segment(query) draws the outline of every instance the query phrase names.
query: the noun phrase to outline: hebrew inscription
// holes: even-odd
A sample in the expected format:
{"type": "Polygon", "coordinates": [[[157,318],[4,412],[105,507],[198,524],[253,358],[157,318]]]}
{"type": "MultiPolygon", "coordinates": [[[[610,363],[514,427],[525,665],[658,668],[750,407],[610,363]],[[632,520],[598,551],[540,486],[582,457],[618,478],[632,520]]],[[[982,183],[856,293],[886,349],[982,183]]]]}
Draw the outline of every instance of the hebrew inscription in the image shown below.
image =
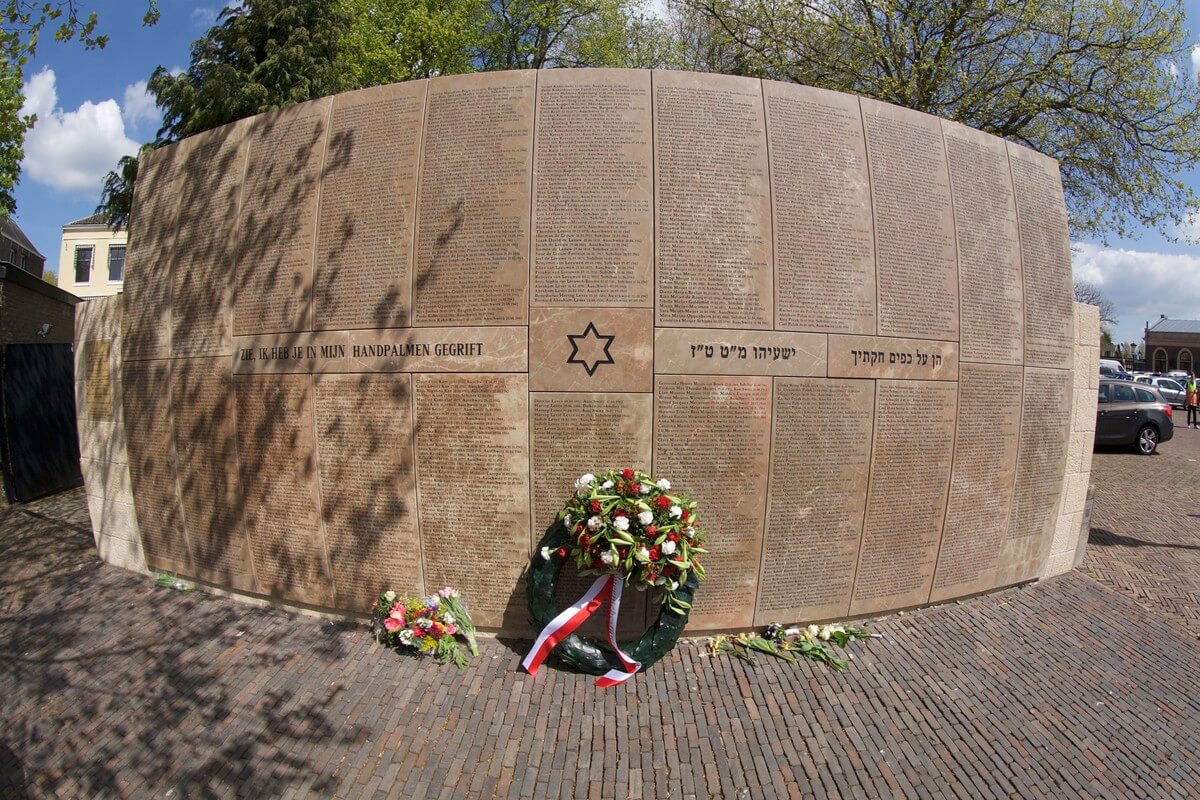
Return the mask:
{"type": "Polygon", "coordinates": [[[701,512],[711,554],[704,562],[709,576],[695,600],[690,619],[697,628],[737,628],[752,625],[761,549],[770,442],[772,379],[755,377],[735,378],[665,376],[655,379],[655,439],[654,468],[657,474],[668,476],[678,491],[703,501],[701,512]]]}
{"type": "Polygon", "coordinates": [[[770,153],[776,288],[775,328],[873,335],[876,331],[876,300],[874,246],[867,163],[862,120],[857,97],[793,84],[764,80],[768,142],[770,153]]]}
{"type": "Polygon", "coordinates": [[[827,337],[821,334],[804,334],[784,332],[733,331],[718,329],[684,329],[656,328],[655,333],[655,370],[659,373],[804,376],[825,374],[827,337]]]}
{"type": "Polygon", "coordinates": [[[526,300],[529,263],[529,223],[535,74],[527,71],[444,77],[430,80],[418,215],[414,308],[414,325],[524,324],[527,319],[526,300]]]}
{"type": "Polygon", "coordinates": [[[412,274],[412,241],[416,187],[427,82],[417,81],[366,89],[337,96],[334,101],[321,192],[314,285],[314,328],[322,329],[401,327],[408,324],[412,274]]]}
{"type": "Polygon", "coordinates": [[[538,74],[536,154],[534,168],[532,306],[602,306],[649,307],[653,305],[652,267],[653,253],[653,193],[651,139],[650,73],[646,71],[592,69],[584,71],[548,70],[538,74]]]}
{"type": "Polygon", "coordinates": [[[873,381],[806,379],[776,379],[774,387],[770,481],[764,551],[754,625],[765,625],[780,619],[817,620],[845,616],[849,609],[866,501],[873,423],[874,385],[873,381]]]}
{"type": "Polygon", "coordinates": [[[914,339],[830,335],[829,340],[829,375],[833,377],[860,377],[939,380],[955,380],[958,376],[958,347],[956,343],[914,339]]]}
{"type": "Polygon", "coordinates": [[[773,290],[770,230],[770,203],[764,116],[760,82],[742,78],[657,71],[653,72],[655,127],[657,324],[690,327],[771,328],[773,324],[773,290]]]}
{"type": "Polygon", "coordinates": [[[928,601],[943,524],[952,459],[956,410],[956,385],[944,382],[880,380],[876,385],[874,440],[866,516],[850,613],[855,615],[916,605],[928,601]]]}

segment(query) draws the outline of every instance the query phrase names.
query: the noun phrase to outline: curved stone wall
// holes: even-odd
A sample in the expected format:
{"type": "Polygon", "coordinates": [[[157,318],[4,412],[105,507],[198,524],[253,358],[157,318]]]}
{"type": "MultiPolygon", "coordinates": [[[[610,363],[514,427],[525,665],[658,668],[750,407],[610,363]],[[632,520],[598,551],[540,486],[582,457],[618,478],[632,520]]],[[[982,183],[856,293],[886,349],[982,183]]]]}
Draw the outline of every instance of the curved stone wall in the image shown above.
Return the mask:
{"type": "Polygon", "coordinates": [[[938,601],[1032,579],[1045,567],[1059,513],[1069,443],[1074,343],[1067,224],[1057,163],[1032,151],[944,120],[862,98],[772,81],[661,71],[555,70],[464,75],[374,88],[309,102],[195,136],[145,157],[137,184],[120,343],[126,449],[138,530],[148,565],[235,589],[322,607],[364,610],[382,585],[415,592],[452,584],[465,591],[482,626],[526,630],[522,570],[579,472],[627,464],[661,473],[701,501],[713,549],[691,624],[696,631],[874,613],[938,601]]]}

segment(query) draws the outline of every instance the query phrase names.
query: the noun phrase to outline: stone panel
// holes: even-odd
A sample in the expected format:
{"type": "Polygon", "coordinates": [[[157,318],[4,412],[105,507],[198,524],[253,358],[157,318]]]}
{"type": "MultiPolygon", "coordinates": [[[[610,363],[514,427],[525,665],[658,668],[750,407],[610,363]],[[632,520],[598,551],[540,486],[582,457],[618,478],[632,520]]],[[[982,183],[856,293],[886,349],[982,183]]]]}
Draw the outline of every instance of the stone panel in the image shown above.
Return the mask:
{"type": "Polygon", "coordinates": [[[780,378],[774,384],[770,480],[763,556],[754,625],[783,621],[811,621],[845,616],[849,609],[866,503],[868,473],[870,469],[875,385],[870,381],[780,378]]]}
{"type": "Polygon", "coordinates": [[[126,343],[124,355],[127,359],[164,358],[170,356],[172,249],[175,237],[182,165],[189,146],[186,141],[162,147],[141,156],[138,179],[135,185],[123,286],[124,298],[121,320],[122,335],[126,343]]]}
{"type": "Polygon", "coordinates": [[[764,523],[771,426],[772,379],[764,377],[707,377],[661,376],[656,379],[654,474],[670,479],[674,489],[699,501],[701,529],[707,533],[709,554],[703,561],[709,577],[697,593],[689,623],[695,628],[745,628],[753,624],[764,523]]]}
{"type": "Polygon", "coordinates": [[[1021,417],[1022,387],[1022,369],[1018,366],[962,364],[958,389],[958,420],[955,436],[953,469],[945,522],[931,599],[937,601],[983,591],[993,586],[1000,545],[1007,529],[1014,482],[1021,417]]]}
{"type": "Polygon", "coordinates": [[[957,387],[953,383],[922,381],[878,381],[876,389],[874,439],[867,509],[850,613],[857,615],[917,605],[928,601],[944,521],[953,450],[957,387]]]}
{"type": "Polygon", "coordinates": [[[1031,366],[1070,369],[1072,365],[1072,346],[1074,333],[1072,275],[1067,217],[1057,161],[1018,145],[1008,143],[1007,148],[1018,210],[1024,294],[1025,364],[1031,366]]]}
{"type": "Polygon", "coordinates": [[[1001,549],[996,585],[1006,585],[1035,578],[1046,557],[1054,532],[1060,497],[1063,490],[1070,417],[1064,410],[1072,406],[1071,372],[1025,367],[1023,412],[1012,509],[1006,534],[1001,549]]]}
{"type": "Polygon", "coordinates": [[[651,392],[653,387],[653,313],[650,309],[558,308],[537,308],[532,310],[529,331],[530,361],[530,386],[533,391],[590,391],[651,392]]]}
{"type": "Polygon", "coordinates": [[[426,589],[432,591],[448,585],[461,590],[470,602],[473,620],[479,625],[528,632],[524,576],[532,548],[528,483],[528,383],[526,375],[419,375],[414,377],[418,502],[426,589]]]}
{"type": "Polygon", "coordinates": [[[954,224],[947,164],[939,119],[919,112],[862,98],[861,103],[869,158],[877,259],[878,331],[880,335],[948,340],[959,340],[958,287],[954,224]]]}
{"type": "Polygon", "coordinates": [[[257,116],[250,137],[248,163],[239,218],[239,231],[234,286],[234,335],[245,335],[309,329],[316,219],[322,164],[325,154],[331,100],[327,97],[257,116]]]}
{"type": "Polygon", "coordinates": [[[655,70],[653,74],[655,156],[657,324],[666,326],[770,329],[773,325],[773,267],[771,247],[770,190],[761,81],[733,76],[705,75],[655,70]]]}
{"type": "Polygon", "coordinates": [[[430,82],[418,208],[416,263],[414,285],[413,320],[416,325],[524,324],[527,319],[527,292],[529,261],[529,223],[536,72],[512,71],[434,78],[430,82]]]}
{"type": "Polygon", "coordinates": [[[863,124],[857,96],[788,83],[763,81],[770,158],[776,290],[775,328],[872,335],[876,333],[875,261],[870,188],[863,124]]]}
{"type": "Polygon", "coordinates": [[[415,198],[423,131],[427,81],[416,81],[347,92],[334,98],[321,191],[313,297],[314,329],[398,328],[408,324],[411,298],[415,198]]]}
{"type": "Polygon", "coordinates": [[[829,335],[828,374],[832,377],[912,379],[927,380],[956,380],[959,374],[958,343],[906,338],[829,335]]]}
{"type": "Polygon", "coordinates": [[[79,359],[82,387],[82,403],[77,402],[77,414],[92,420],[111,420],[113,416],[113,407],[112,352],[111,341],[94,340],[78,344],[80,351],[79,359]]]}
{"type": "Polygon", "coordinates": [[[407,375],[322,375],[315,379],[315,418],[322,507],[336,602],[338,608],[367,612],[379,592],[390,588],[404,595],[424,592],[417,521],[415,456],[412,445],[411,377],[407,375]]]}
{"type": "Polygon", "coordinates": [[[169,392],[171,363],[168,359],[125,362],[123,373],[126,424],[124,438],[127,443],[130,472],[138,523],[147,565],[152,569],[188,575],[193,574],[190,550],[183,524],[176,484],[176,459],[170,412],[169,392]]]}
{"type": "Polygon", "coordinates": [[[531,299],[532,306],[649,307],[653,306],[653,182],[650,72],[641,69],[542,70],[537,77],[537,126],[533,187],[531,299]]]}
{"type": "Polygon", "coordinates": [[[958,260],[960,298],[961,354],[962,360],[1021,364],[1023,355],[1023,319],[1020,252],[1015,202],[1004,140],[943,119],[942,124],[953,197],[958,260]]]}
{"type": "Polygon", "coordinates": [[[233,387],[229,361],[225,356],[174,360],[172,370],[172,415],[178,460],[178,482],[184,521],[194,558],[192,575],[208,582],[248,591],[255,588],[248,544],[243,526],[241,499],[239,495],[233,387]]]}
{"type": "MultiPolygon", "coordinates": [[[[554,523],[563,506],[574,490],[573,480],[586,472],[598,473],[610,469],[630,468],[649,472],[651,467],[653,402],[651,394],[615,393],[552,393],[534,392],[530,394],[532,532],[536,543],[554,523]]],[[[640,634],[646,623],[646,593],[631,591],[624,594],[618,628],[620,633],[640,634]]],[[[557,584],[557,595],[560,608],[565,608],[582,596],[595,577],[580,576],[569,559],[562,569],[557,584]]],[[[603,635],[606,616],[598,613],[588,620],[580,633],[603,635]]]]}
{"type": "Polygon", "coordinates": [[[248,119],[190,137],[190,145],[182,166],[179,230],[172,257],[172,353],[176,356],[216,355],[230,353],[232,330],[232,281],[241,190],[246,168],[247,135],[252,124],[248,119]]]}
{"type": "Polygon", "coordinates": [[[822,334],[796,333],[777,331],[735,331],[723,329],[657,328],[655,332],[654,365],[656,373],[794,376],[825,376],[826,370],[827,335],[822,334]]]}
{"type": "Polygon", "coordinates": [[[238,429],[238,454],[246,525],[259,591],[272,596],[319,606],[330,606],[334,598],[318,504],[317,467],[315,460],[313,407],[310,376],[239,376],[234,380],[238,429]]]}

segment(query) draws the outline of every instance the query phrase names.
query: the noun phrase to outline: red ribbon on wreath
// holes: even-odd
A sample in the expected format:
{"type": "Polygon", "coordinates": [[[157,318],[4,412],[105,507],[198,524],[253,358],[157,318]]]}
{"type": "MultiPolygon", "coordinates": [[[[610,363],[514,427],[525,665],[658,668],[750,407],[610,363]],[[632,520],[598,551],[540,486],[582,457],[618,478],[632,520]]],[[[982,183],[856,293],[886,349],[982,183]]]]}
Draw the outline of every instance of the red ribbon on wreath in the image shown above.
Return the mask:
{"type": "Polygon", "coordinates": [[[558,615],[541,631],[532,648],[521,664],[530,675],[534,675],[553,649],[564,639],[571,635],[581,624],[607,601],[609,605],[607,632],[608,641],[625,667],[624,671],[614,669],[597,679],[595,685],[602,688],[619,684],[628,680],[641,668],[641,664],[622,651],[616,640],[616,629],[624,580],[617,575],[607,574],[596,579],[586,593],[577,601],[558,615]]]}

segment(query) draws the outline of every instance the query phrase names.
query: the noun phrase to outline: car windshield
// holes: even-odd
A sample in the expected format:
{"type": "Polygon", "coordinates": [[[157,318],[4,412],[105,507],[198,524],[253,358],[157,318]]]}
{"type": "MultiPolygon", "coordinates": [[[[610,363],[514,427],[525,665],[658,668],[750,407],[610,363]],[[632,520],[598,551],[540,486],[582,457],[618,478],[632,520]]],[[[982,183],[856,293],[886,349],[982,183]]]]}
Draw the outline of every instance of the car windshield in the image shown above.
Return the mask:
{"type": "Polygon", "coordinates": [[[1114,402],[1136,402],[1136,398],[1134,388],[1129,385],[1125,385],[1117,384],[1112,386],[1113,394],[1113,398],[1114,402]]]}
{"type": "Polygon", "coordinates": [[[1152,379],[1144,376],[1139,376],[1134,379],[1138,383],[1150,384],[1152,383],[1152,379]]]}

